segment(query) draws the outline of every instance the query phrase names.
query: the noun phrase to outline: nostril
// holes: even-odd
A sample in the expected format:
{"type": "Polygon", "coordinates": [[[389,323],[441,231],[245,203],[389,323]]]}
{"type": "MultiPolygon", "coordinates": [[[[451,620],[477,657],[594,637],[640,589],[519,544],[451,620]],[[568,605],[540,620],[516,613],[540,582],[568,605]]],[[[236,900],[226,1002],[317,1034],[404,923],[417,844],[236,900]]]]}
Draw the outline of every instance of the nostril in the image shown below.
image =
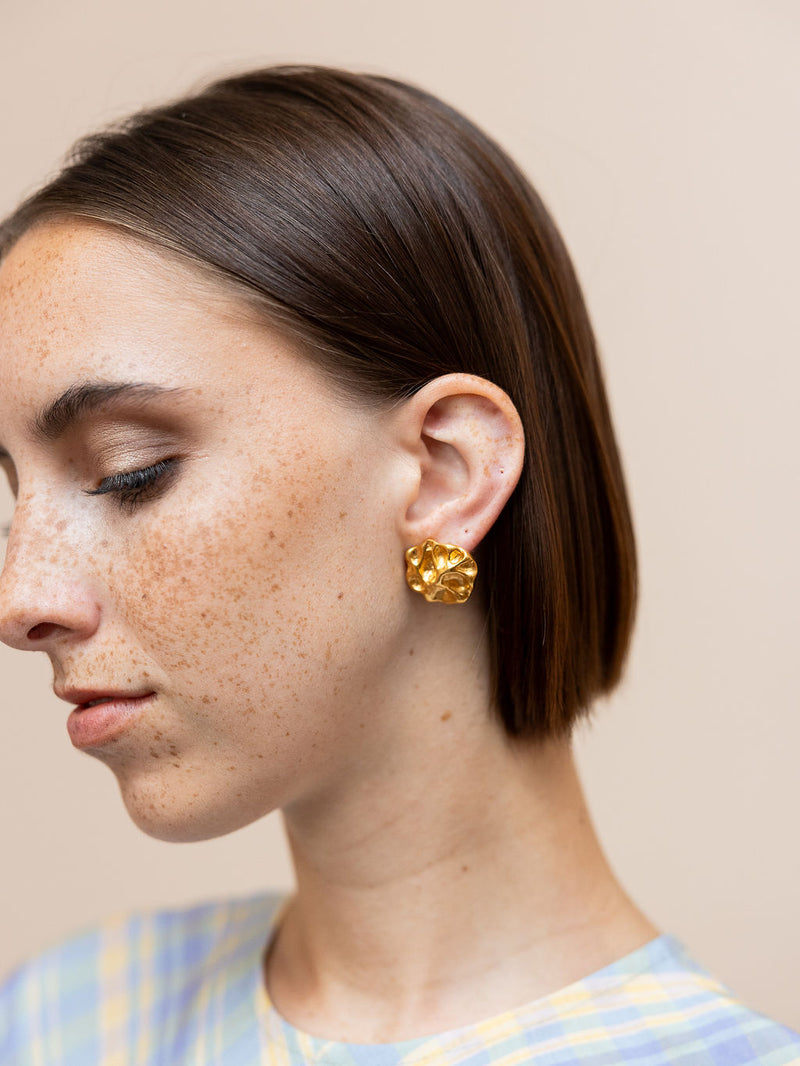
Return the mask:
{"type": "Polygon", "coordinates": [[[27,640],[34,642],[43,640],[52,635],[53,631],[58,627],[51,623],[41,623],[34,626],[27,632],[27,640]]]}

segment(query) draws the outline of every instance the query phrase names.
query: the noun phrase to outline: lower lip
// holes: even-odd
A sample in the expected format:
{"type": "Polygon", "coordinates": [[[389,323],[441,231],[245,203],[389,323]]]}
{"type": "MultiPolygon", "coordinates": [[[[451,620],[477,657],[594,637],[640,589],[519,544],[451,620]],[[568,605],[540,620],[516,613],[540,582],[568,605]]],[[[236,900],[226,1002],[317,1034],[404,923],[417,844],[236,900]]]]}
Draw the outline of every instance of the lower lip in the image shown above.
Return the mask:
{"type": "Polygon", "coordinates": [[[90,707],[78,707],[70,713],[67,722],[67,728],[73,746],[80,749],[100,747],[122,736],[135,722],[144,708],[154,699],[155,694],[151,693],[142,697],[113,700],[90,707]]]}

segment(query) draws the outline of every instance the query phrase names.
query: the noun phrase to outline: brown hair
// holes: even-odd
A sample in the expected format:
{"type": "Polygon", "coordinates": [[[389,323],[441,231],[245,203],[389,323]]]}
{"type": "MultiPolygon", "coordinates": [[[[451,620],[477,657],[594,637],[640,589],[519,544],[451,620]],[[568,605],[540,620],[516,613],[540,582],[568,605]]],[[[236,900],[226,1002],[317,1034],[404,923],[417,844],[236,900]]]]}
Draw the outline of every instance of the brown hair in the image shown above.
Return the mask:
{"type": "Polygon", "coordinates": [[[109,223],[188,257],[255,296],[269,318],[291,328],[335,377],[377,398],[402,399],[438,375],[461,370],[490,379],[506,391],[519,410],[526,436],[526,457],[520,483],[479,550],[497,703],[510,736],[565,737],[596,696],[610,691],[619,679],[631,632],[636,600],[636,558],[631,519],[592,329],[566,248],[539,197],[506,153],[464,117],[429,94],[396,80],[321,67],[279,66],[218,81],[196,95],[136,115],[119,126],[79,142],[63,171],[29,199],[0,227],[0,257],[29,226],[51,216],[78,216],[109,223]]]}

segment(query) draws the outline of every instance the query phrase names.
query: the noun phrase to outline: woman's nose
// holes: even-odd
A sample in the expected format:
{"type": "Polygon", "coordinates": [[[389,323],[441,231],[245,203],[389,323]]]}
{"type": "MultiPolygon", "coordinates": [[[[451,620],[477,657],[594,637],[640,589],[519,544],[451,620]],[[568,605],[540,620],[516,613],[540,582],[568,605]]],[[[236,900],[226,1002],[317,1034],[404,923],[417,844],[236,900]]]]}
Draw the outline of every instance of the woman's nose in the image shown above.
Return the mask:
{"type": "Polygon", "coordinates": [[[99,607],[81,570],[84,561],[73,548],[42,537],[29,537],[26,545],[23,540],[24,532],[12,532],[0,578],[0,641],[19,650],[48,651],[57,643],[87,639],[95,630],[99,622],[99,607]]]}

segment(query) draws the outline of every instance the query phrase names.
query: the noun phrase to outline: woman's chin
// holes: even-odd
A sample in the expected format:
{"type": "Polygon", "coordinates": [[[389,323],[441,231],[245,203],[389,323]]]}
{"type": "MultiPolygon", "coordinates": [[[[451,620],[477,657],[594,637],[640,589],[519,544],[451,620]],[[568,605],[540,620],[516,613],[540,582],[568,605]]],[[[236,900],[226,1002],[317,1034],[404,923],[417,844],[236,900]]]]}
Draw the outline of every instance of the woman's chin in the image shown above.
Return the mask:
{"type": "Polygon", "coordinates": [[[234,797],[228,805],[220,804],[218,799],[196,795],[183,795],[178,791],[163,787],[155,794],[143,787],[131,788],[120,781],[120,790],[124,805],[133,823],[143,832],[152,838],[167,842],[186,843],[209,840],[231,833],[248,825],[269,812],[265,810],[252,811],[242,805],[240,797],[234,797]]]}

